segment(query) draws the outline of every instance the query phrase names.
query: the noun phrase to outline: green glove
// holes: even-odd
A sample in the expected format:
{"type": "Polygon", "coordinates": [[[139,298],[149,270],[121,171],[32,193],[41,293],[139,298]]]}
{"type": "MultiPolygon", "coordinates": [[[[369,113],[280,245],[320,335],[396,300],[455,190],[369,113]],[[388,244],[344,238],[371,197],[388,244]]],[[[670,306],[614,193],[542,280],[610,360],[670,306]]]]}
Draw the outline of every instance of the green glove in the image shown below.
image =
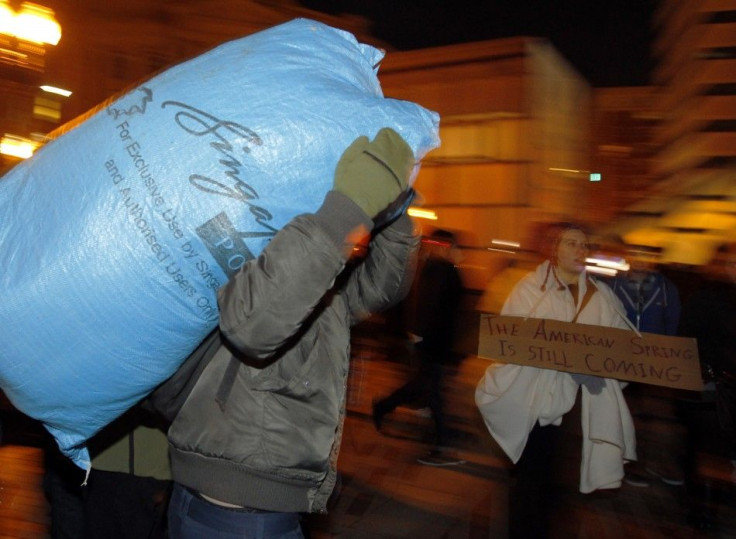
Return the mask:
{"type": "Polygon", "coordinates": [[[359,137],[345,150],[336,167],[333,189],[352,199],[372,219],[392,203],[407,187],[409,177],[414,165],[413,151],[395,130],[388,128],[382,128],[372,142],[365,136],[359,137]]]}

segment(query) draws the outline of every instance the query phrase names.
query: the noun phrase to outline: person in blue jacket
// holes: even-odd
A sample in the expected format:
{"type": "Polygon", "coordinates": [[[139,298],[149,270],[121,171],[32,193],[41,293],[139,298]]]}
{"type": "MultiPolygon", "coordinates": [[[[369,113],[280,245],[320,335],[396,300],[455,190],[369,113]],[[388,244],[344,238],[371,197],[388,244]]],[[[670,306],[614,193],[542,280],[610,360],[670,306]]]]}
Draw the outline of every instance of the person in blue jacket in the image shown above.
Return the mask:
{"type": "Polygon", "coordinates": [[[629,258],[630,269],[625,272],[619,272],[614,279],[610,282],[610,286],[621,300],[626,310],[627,316],[639,331],[656,334],[673,336],[677,334],[681,311],[681,304],[679,292],[676,285],[667,277],[657,269],[651,256],[645,252],[631,249],[629,258]]]}
{"type": "MultiPolygon", "coordinates": [[[[637,449],[639,460],[628,464],[624,481],[631,486],[646,487],[650,485],[650,479],[657,478],[670,486],[679,486],[684,484],[682,459],[684,450],[683,435],[677,435],[676,391],[668,388],[651,386],[643,384],[631,384],[627,392],[637,428],[639,445],[637,449]],[[674,432],[674,438],[647,435],[660,430],[674,432]],[[663,421],[663,429],[653,429],[656,423],[663,421]],[[659,403],[656,407],[648,406],[646,401],[659,403]],[[650,428],[643,429],[645,420],[650,428]],[[653,413],[652,408],[659,410],[653,413]]],[[[627,250],[626,257],[630,267],[628,271],[618,273],[609,283],[615,293],[623,303],[628,318],[639,332],[673,336],[677,335],[682,309],[679,291],[674,282],[657,269],[655,255],[644,248],[631,248],[627,250]]]]}

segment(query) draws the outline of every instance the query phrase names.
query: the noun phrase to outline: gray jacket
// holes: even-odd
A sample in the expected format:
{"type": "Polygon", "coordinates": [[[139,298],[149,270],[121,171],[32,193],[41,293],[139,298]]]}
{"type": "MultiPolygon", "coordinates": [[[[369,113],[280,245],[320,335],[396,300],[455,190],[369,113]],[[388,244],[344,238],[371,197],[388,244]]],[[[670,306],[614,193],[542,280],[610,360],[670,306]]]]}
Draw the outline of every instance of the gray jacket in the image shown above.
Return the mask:
{"type": "Polygon", "coordinates": [[[337,476],[335,468],[343,424],[350,353],[350,326],[371,314],[401,300],[410,287],[418,241],[410,219],[404,216],[374,235],[366,259],[354,267],[345,268],[353,245],[347,237],[360,225],[370,230],[373,223],[349,198],[331,191],[317,213],[298,216],[277,233],[258,258],[249,262],[218,293],[220,312],[219,330],[202,345],[213,355],[192,389],[169,430],[173,479],[185,486],[227,503],[273,511],[296,512],[323,512],[337,476]]]}

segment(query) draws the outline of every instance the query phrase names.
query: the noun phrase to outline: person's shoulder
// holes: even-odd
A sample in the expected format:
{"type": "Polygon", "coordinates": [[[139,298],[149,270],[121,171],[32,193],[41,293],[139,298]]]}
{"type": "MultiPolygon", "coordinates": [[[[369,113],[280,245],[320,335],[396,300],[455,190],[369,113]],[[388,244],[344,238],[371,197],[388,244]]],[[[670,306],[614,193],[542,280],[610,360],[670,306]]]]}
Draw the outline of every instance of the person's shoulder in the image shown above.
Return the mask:
{"type": "Polygon", "coordinates": [[[528,296],[535,297],[543,293],[542,285],[544,284],[544,279],[540,276],[537,270],[528,272],[519,279],[512,287],[509,296],[512,297],[528,296]]]}
{"type": "Polygon", "coordinates": [[[526,272],[526,273],[516,280],[516,282],[513,288],[517,289],[521,289],[525,288],[534,287],[538,288],[541,282],[534,271],[526,272]]]}

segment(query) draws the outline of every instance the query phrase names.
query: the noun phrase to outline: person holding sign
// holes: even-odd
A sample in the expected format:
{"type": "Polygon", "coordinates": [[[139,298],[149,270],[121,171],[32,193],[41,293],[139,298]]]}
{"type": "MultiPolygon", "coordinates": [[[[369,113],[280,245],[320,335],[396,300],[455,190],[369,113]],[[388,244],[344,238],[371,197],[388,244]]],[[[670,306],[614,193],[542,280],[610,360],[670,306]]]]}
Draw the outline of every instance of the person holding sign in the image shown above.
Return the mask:
{"type": "MultiPolygon", "coordinates": [[[[555,458],[560,425],[565,414],[572,409],[581,388],[583,446],[579,489],[584,493],[619,487],[624,476],[624,462],[636,459],[634,425],[622,392],[624,384],[616,380],[535,367],[496,363],[488,367],[476,390],[475,400],[490,433],[516,466],[509,498],[509,537],[546,537],[548,533],[553,477],[551,471],[555,458]]],[[[621,303],[608,286],[593,279],[585,270],[585,260],[588,253],[587,233],[577,225],[565,223],[552,228],[548,238],[548,258],[514,287],[504,304],[501,314],[627,329],[621,303]]]]}

